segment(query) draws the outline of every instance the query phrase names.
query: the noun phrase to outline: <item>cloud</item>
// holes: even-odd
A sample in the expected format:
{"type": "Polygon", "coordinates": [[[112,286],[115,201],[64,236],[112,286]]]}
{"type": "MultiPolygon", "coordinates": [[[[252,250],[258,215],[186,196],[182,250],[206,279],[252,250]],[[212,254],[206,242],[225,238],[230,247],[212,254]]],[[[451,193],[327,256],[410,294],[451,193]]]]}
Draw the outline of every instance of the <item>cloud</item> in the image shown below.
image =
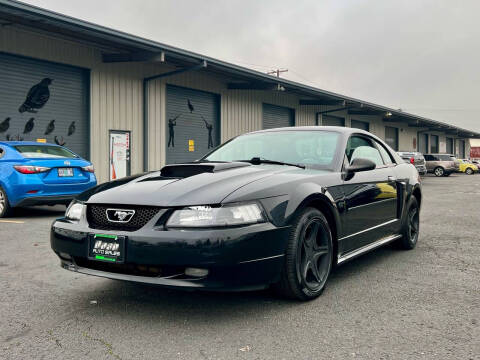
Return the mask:
{"type": "Polygon", "coordinates": [[[480,10],[480,2],[473,0],[463,0],[459,2],[440,0],[414,0],[396,1],[374,0],[297,1],[267,0],[214,0],[192,1],[183,0],[145,1],[114,0],[71,2],[60,0],[35,0],[32,4],[137,35],[263,71],[280,67],[288,68],[287,78],[376,103],[393,107],[474,130],[480,131],[480,102],[478,98],[480,79],[480,41],[480,25],[476,18],[480,10]]]}

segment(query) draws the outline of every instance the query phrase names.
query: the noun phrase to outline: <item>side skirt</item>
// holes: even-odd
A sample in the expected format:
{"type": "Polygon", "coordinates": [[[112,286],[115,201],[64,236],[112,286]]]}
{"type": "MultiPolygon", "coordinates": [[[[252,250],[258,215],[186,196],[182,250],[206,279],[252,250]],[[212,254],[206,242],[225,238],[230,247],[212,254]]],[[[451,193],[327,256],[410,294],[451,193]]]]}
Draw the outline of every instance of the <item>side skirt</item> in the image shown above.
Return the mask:
{"type": "Polygon", "coordinates": [[[370,244],[364,246],[353,251],[342,256],[338,257],[337,264],[341,264],[365,253],[373,250],[381,246],[393,241],[402,237],[402,235],[398,234],[396,235],[388,236],[388,237],[380,239],[370,244]]]}

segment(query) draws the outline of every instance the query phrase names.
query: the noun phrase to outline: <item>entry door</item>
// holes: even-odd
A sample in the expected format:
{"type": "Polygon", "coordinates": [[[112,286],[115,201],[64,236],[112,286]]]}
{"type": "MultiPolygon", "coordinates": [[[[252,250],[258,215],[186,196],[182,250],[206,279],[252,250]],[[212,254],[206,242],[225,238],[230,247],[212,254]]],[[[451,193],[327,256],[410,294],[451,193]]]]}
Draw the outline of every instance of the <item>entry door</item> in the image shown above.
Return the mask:
{"type": "Polygon", "coordinates": [[[385,164],[373,140],[362,136],[352,136],[347,144],[346,155],[348,163],[357,158],[366,158],[375,162],[377,166],[375,170],[355,173],[353,178],[344,181],[343,185],[345,200],[345,210],[342,222],[345,230],[343,238],[340,239],[342,252],[346,253],[394,233],[397,216],[397,185],[393,169],[385,164]]]}

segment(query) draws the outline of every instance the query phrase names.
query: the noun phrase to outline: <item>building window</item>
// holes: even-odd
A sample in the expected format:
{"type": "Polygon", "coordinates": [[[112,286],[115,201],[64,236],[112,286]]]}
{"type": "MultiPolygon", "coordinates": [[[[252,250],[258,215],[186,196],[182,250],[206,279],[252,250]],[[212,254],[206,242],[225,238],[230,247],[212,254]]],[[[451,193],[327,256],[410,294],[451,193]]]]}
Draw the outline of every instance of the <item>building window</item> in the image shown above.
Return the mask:
{"type": "Polygon", "coordinates": [[[345,127],[345,119],[341,117],[333,116],[328,116],[324,115],[322,118],[322,125],[325,126],[336,126],[345,127]]]}
{"type": "Polygon", "coordinates": [[[369,131],[369,123],[364,121],[355,120],[351,120],[351,128],[356,128],[361,129],[367,131],[369,131]]]}
{"type": "Polygon", "coordinates": [[[439,151],[439,139],[437,135],[431,135],[430,138],[430,147],[431,153],[438,153],[439,151]]]}
{"type": "Polygon", "coordinates": [[[398,151],[398,128],[397,128],[386,126],[385,129],[385,141],[393,150],[398,151]]]}
{"type": "Polygon", "coordinates": [[[453,139],[448,137],[446,139],[446,152],[449,154],[454,154],[453,139]]]}

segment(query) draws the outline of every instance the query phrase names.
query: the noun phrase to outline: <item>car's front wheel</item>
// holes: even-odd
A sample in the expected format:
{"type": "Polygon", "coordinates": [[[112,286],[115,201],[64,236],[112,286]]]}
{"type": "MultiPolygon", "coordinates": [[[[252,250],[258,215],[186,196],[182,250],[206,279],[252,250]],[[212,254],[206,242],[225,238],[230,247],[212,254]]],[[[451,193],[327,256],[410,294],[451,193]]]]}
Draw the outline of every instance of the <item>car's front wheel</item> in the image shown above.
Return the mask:
{"type": "Polygon", "coordinates": [[[282,270],[281,279],[274,287],[280,294],[289,298],[304,300],[310,300],[316,298],[323,292],[327,280],[330,274],[332,266],[333,248],[333,243],[331,231],[328,222],[322,212],[314,208],[306,208],[294,220],[289,237],[284,266],[282,270]]]}
{"type": "Polygon", "coordinates": [[[472,175],[473,174],[473,170],[471,168],[467,168],[466,170],[466,174],[468,175],[472,175]]]}
{"type": "Polygon", "coordinates": [[[4,189],[0,187],[0,218],[7,216],[10,212],[11,209],[9,203],[8,198],[4,189]]]}
{"type": "Polygon", "coordinates": [[[441,167],[436,167],[434,170],[434,172],[435,176],[439,177],[444,176],[445,172],[443,168],[441,167]]]}

